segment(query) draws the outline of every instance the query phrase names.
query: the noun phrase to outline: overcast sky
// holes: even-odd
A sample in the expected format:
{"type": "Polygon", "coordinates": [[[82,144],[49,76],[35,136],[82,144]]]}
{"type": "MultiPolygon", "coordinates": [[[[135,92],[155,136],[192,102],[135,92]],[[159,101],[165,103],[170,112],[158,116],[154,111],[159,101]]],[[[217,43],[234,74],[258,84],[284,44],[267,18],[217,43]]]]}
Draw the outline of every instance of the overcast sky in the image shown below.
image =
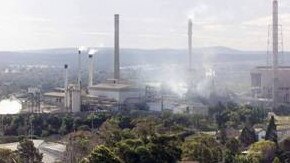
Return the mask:
{"type": "MultiPolygon", "coordinates": [[[[120,14],[121,42],[121,47],[126,48],[135,48],[150,49],[169,48],[178,49],[187,47],[187,20],[190,16],[193,20],[194,34],[194,47],[217,46],[223,46],[245,50],[263,50],[267,49],[267,41],[268,25],[271,21],[271,0],[6,0],[1,3],[0,8],[0,51],[7,50],[39,49],[46,48],[75,47],[80,45],[93,46],[98,46],[102,44],[106,47],[113,47],[113,16],[116,12],[120,14]]],[[[284,49],[289,51],[290,45],[290,0],[281,0],[279,8],[280,10],[280,23],[283,24],[284,42],[284,49]]]]}

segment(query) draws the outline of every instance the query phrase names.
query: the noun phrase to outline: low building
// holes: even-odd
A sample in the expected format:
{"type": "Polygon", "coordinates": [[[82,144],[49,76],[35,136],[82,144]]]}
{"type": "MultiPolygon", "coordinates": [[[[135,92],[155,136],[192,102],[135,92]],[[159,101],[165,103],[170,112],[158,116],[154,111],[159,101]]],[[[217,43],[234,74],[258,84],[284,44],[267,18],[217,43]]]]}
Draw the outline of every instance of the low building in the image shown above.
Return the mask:
{"type": "MultiPolygon", "coordinates": [[[[273,78],[273,74],[272,67],[266,66],[259,66],[261,67],[257,67],[251,71],[251,92],[252,98],[261,99],[268,99],[268,101],[271,101],[272,97],[273,78]]],[[[278,99],[277,97],[279,103],[285,103],[290,104],[290,66],[280,66],[278,69],[277,73],[278,79],[278,99]]]]}
{"type": "Polygon", "coordinates": [[[44,102],[48,104],[59,106],[63,106],[64,105],[64,101],[65,93],[63,92],[46,92],[48,93],[44,93],[44,102]]]}
{"type": "Polygon", "coordinates": [[[108,83],[103,83],[96,85],[94,85],[88,88],[89,95],[93,96],[102,97],[102,96],[107,97],[107,98],[116,100],[119,104],[123,104],[132,102],[135,103],[139,103],[141,99],[140,94],[140,89],[139,89],[128,83],[122,83],[110,82],[106,82],[108,83]]]}

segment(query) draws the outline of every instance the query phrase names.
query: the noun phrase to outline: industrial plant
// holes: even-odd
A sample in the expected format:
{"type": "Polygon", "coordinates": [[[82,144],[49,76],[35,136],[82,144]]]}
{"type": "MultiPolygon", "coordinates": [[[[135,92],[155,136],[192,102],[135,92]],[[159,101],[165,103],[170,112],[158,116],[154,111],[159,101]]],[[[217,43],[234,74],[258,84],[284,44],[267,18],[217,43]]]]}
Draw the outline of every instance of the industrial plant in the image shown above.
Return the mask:
{"type": "Polygon", "coordinates": [[[91,163],[141,163],[214,162],[218,163],[263,162],[290,162],[290,51],[284,51],[282,20],[290,16],[290,7],[279,6],[277,0],[268,3],[249,0],[237,1],[216,0],[190,1],[170,0],[164,1],[144,0],[136,1],[96,0],[78,1],[65,0],[59,1],[42,1],[43,5],[35,4],[34,0],[3,2],[8,14],[15,4],[20,5],[8,16],[0,17],[0,35],[3,29],[9,31],[7,23],[14,27],[7,35],[12,41],[1,36],[14,51],[0,51],[0,162],[48,163],[61,162],[72,163],[76,162],[91,163]],[[267,25],[266,21],[270,21],[267,39],[267,25]],[[55,9],[51,11],[53,4],[55,9]]]}
{"type": "Polygon", "coordinates": [[[44,93],[44,102],[51,105],[51,107],[57,107],[56,112],[72,112],[74,113],[84,111],[93,111],[97,110],[110,111],[119,109],[125,106],[128,108],[130,107],[134,107],[134,104],[142,103],[141,89],[136,87],[134,83],[125,80],[121,78],[120,73],[119,31],[119,15],[116,13],[114,21],[115,25],[114,54],[114,75],[112,79],[108,79],[101,83],[95,84],[93,80],[94,78],[94,65],[95,59],[94,55],[96,55],[97,51],[96,49],[88,49],[84,47],[80,47],[78,50],[78,76],[76,84],[71,84],[68,80],[68,65],[64,65],[64,89],[56,89],[55,91],[51,92],[44,93]],[[88,81],[87,85],[83,88],[81,79],[82,75],[82,57],[88,53],[89,64],[88,65],[88,81]]]}
{"type": "MultiPolygon", "coordinates": [[[[100,78],[96,72],[100,62],[98,56],[101,50],[97,47],[89,48],[81,46],[75,50],[75,54],[72,54],[74,60],[77,65],[77,69],[73,69],[75,65],[67,63],[61,67],[63,73],[56,82],[63,82],[56,87],[42,90],[42,88],[36,85],[15,95],[15,98],[21,102],[23,113],[31,112],[44,113],[57,113],[70,112],[74,113],[86,111],[115,111],[121,109],[135,109],[140,105],[152,111],[162,111],[166,110],[178,113],[186,113],[206,115],[209,107],[221,102],[226,102],[230,101],[255,104],[265,106],[269,108],[275,108],[282,104],[290,104],[290,66],[280,64],[281,59],[280,56],[283,51],[282,29],[278,19],[278,1],[274,0],[273,5],[272,24],[269,29],[269,38],[268,45],[272,49],[267,53],[272,56],[265,66],[258,66],[251,70],[249,86],[247,93],[242,95],[232,91],[222,84],[227,76],[234,76],[221,72],[228,68],[223,65],[218,68],[213,64],[200,65],[195,62],[202,62],[195,57],[196,53],[201,53],[193,51],[193,20],[188,18],[187,31],[187,38],[188,48],[182,64],[172,74],[168,69],[168,65],[154,69],[157,77],[153,78],[154,72],[149,73],[140,66],[140,71],[136,71],[134,79],[130,77],[130,68],[121,68],[121,62],[126,60],[122,56],[120,48],[120,18],[118,13],[114,17],[114,41],[113,56],[109,62],[113,72],[100,80],[95,80],[100,78]],[[85,80],[83,82],[83,76],[87,76],[85,80]],[[170,74],[161,77],[161,74],[170,74]],[[269,64],[270,59],[273,62],[269,64]],[[170,76],[171,75],[176,75],[176,77],[170,76]]],[[[17,73],[24,68],[13,66],[15,70],[5,69],[5,73],[17,73]]],[[[151,65],[142,65],[149,69],[151,65]]],[[[25,71],[32,71],[29,68],[25,71]]],[[[136,70],[139,68],[132,68],[136,70]]]]}
{"type": "Polygon", "coordinates": [[[251,92],[255,102],[262,106],[266,106],[272,108],[276,108],[282,104],[290,104],[290,67],[286,65],[281,65],[283,50],[283,44],[282,25],[279,24],[279,18],[278,1],[274,0],[273,5],[272,24],[269,29],[273,29],[269,33],[273,35],[269,39],[268,45],[273,49],[269,53],[271,56],[272,64],[267,63],[267,66],[258,66],[252,70],[251,75],[251,92]]]}

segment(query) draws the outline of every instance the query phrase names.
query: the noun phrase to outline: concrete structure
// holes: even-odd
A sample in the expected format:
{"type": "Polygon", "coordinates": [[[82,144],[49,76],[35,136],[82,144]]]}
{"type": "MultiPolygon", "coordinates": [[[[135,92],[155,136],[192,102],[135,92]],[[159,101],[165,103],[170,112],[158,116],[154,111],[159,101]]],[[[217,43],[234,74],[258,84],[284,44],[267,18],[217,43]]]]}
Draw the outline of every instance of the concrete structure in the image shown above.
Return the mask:
{"type": "Polygon", "coordinates": [[[139,89],[130,83],[125,81],[120,80],[120,66],[119,45],[119,16],[117,13],[114,17],[115,32],[114,45],[114,76],[112,80],[108,80],[102,83],[97,85],[93,85],[88,87],[88,96],[97,97],[97,98],[104,97],[107,99],[112,99],[116,101],[119,105],[124,104],[131,104],[138,103],[141,101],[140,94],[140,89],[139,89]]]}
{"type": "Polygon", "coordinates": [[[88,87],[92,87],[93,85],[93,81],[94,67],[94,56],[91,54],[89,54],[89,70],[88,83],[88,87]]]}
{"type": "Polygon", "coordinates": [[[136,88],[129,84],[123,83],[124,84],[120,83],[108,82],[107,83],[103,83],[93,86],[89,88],[89,95],[97,96],[99,97],[104,96],[111,99],[115,99],[118,103],[122,104],[127,102],[128,100],[137,99],[135,98],[139,99],[137,100],[139,103],[140,99],[140,93],[138,88],[136,88]]]}
{"type": "Polygon", "coordinates": [[[189,70],[192,70],[192,21],[193,20],[189,19],[188,26],[188,47],[189,59],[189,63],[188,67],[189,65],[189,70]]]}
{"type": "MultiPolygon", "coordinates": [[[[251,73],[251,89],[252,97],[258,99],[256,100],[262,99],[266,99],[272,103],[273,103],[273,85],[273,78],[272,67],[266,66],[262,66],[255,68],[251,73]]],[[[285,66],[283,67],[281,66],[277,68],[276,76],[280,79],[278,80],[280,81],[276,87],[277,91],[276,96],[276,105],[278,105],[282,103],[290,103],[290,66],[285,66]]]]}
{"type": "Polygon", "coordinates": [[[141,103],[141,96],[140,89],[136,87],[131,83],[120,80],[120,71],[119,48],[119,16],[117,13],[114,18],[115,25],[114,54],[114,76],[112,80],[108,80],[102,83],[97,85],[93,85],[94,59],[94,54],[98,51],[94,49],[90,49],[89,54],[89,65],[88,87],[87,86],[88,94],[81,86],[81,56],[82,52],[88,50],[82,46],[78,50],[78,77],[76,85],[68,85],[67,72],[67,65],[65,65],[65,74],[64,76],[65,80],[64,87],[63,91],[50,92],[45,94],[46,102],[55,105],[64,107],[66,111],[73,112],[80,112],[82,107],[88,110],[93,110],[107,108],[112,109],[124,104],[127,106],[131,104],[141,103]]]}
{"type": "Polygon", "coordinates": [[[64,85],[64,106],[67,110],[69,106],[68,90],[68,65],[64,65],[64,72],[65,70],[64,75],[64,82],[65,80],[64,85]]]}
{"type": "Polygon", "coordinates": [[[273,102],[273,108],[275,108],[277,107],[279,92],[278,94],[279,79],[279,75],[277,74],[278,68],[278,58],[279,50],[278,43],[279,45],[278,31],[279,31],[278,28],[278,2],[277,0],[273,0],[273,9],[272,22],[273,20],[272,28],[273,32],[272,30],[273,39],[272,37],[273,47],[273,57],[272,61],[273,61],[272,67],[273,75],[272,74],[273,80],[272,94],[273,102]]]}
{"type": "Polygon", "coordinates": [[[118,103],[115,99],[108,99],[110,98],[103,96],[99,96],[87,95],[82,98],[82,104],[85,105],[87,110],[90,111],[102,111],[100,110],[109,111],[118,109],[119,104],[118,103]]]}
{"type": "Polygon", "coordinates": [[[48,93],[44,93],[44,102],[47,104],[53,105],[57,106],[62,107],[64,106],[64,102],[65,94],[64,92],[46,92],[48,93]]]}
{"type": "Polygon", "coordinates": [[[69,111],[74,113],[82,111],[81,110],[81,90],[78,85],[70,85],[68,88],[69,96],[68,94],[69,100],[69,111]]]}
{"type": "Polygon", "coordinates": [[[119,52],[119,15],[117,14],[115,14],[115,20],[114,18],[115,22],[114,20],[115,26],[115,31],[114,48],[114,78],[118,83],[118,81],[120,78],[120,69],[119,52]]]}
{"type": "Polygon", "coordinates": [[[272,14],[272,49],[271,53],[272,57],[272,66],[264,66],[256,67],[251,73],[251,87],[252,97],[254,97],[257,102],[261,102],[264,104],[270,102],[272,109],[278,107],[282,103],[289,103],[290,76],[288,77],[290,73],[290,67],[284,66],[279,66],[279,31],[278,8],[278,0],[273,0],[272,7],[273,7],[272,14]]]}
{"type": "Polygon", "coordinates": [[[52,92],[48,92],[44,94],[44,100],[45,104],[49,104],[50,105],[59,107],[60,110],[61,108],[60,112],[67,112],[65,111],[72,112],[80,112],[81,110],[81,91],[78,85],[78,84],[76,85],[69,85],[68,84],[67,89],[56,90],[52,92]]]}
{"type": "Polygon", "coordinates": [[[81,51],[79,48],[78,53],[78,74],[77,83],[79,86],[80,88],[81,86],[81,51]]]}

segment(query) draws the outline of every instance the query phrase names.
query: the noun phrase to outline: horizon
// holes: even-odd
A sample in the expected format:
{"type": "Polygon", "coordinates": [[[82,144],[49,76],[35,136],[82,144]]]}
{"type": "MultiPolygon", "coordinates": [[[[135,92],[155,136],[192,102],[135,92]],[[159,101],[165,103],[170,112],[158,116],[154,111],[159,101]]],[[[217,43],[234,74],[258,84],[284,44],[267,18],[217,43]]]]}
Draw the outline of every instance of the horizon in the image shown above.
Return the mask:
{"type": "MultiPolygon", "coordinates": [[[[212,49],[218,49],[220,48],[224,50],[228,50],[244,52],[267,52],[267,49],[263,50],[258,50],[240,49],[223,46],[205,46],[203,47],[193,47],[193,50],[212,49]]],[[[30,49],[12,50],[1,50],[0,48],[0,52],[27,52],[34,51],[59,50],[65,50],[65,49],[69,50],[76,49],[77,52],[78,47],[52,47],[50,48],[42,48],[30,49]]],[[[188,49],[186,48],[153,48],[149,49],[143,48],[135,48],[131,47],[133,48],[120,48],[121,52],[123,50],[131,50],[150,51],[159,51],[164,50],[181,51],[188,51],[188,49]]],[[[86,47],[88,48],[107,49],[114,49],[114,47],[103,47],[93,46],[91,47],[86,47]]],[[[287,53],[290,52],[290,50],[286,51],[284,49],[283,53],[287,53]]],[[[195,53],[194,50],[193,53],[195,53]]]]}

